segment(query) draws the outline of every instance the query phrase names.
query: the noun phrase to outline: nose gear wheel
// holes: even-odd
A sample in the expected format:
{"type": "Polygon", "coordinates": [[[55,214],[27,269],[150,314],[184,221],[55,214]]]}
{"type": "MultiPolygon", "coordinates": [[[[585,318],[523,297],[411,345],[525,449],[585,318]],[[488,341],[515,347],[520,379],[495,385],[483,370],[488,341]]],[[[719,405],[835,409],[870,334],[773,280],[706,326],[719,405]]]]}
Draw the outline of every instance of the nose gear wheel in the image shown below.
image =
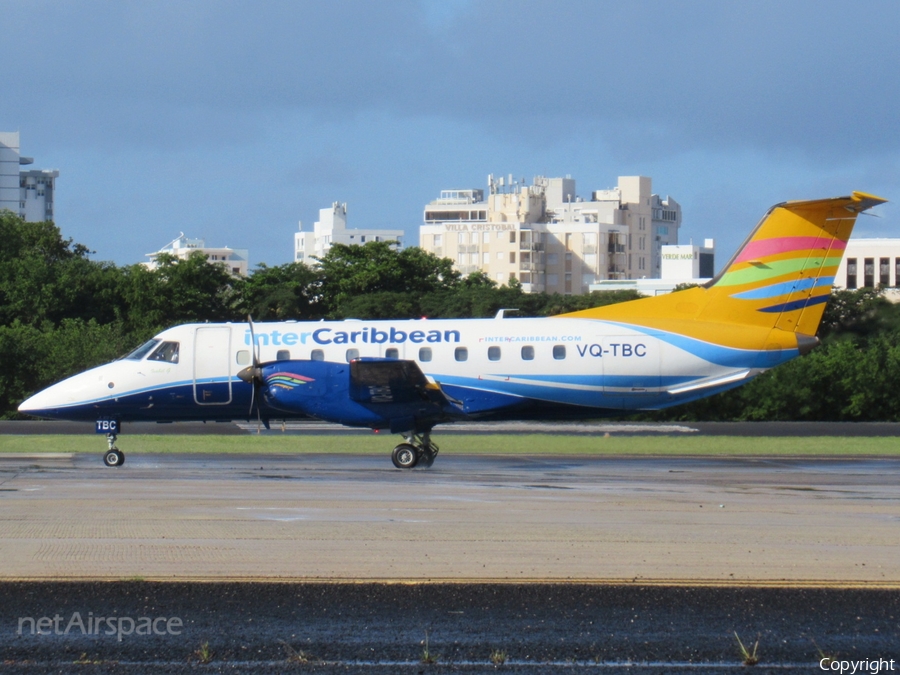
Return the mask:
{"type": "Polygon", "coordinates": [[[124,462],[125,458],[124,454],[114,445],[117,439],[117,435],[113,433],[107,434],[108,449],[103,458],[104,464],[109,467],[120,467],[124,462]]]}

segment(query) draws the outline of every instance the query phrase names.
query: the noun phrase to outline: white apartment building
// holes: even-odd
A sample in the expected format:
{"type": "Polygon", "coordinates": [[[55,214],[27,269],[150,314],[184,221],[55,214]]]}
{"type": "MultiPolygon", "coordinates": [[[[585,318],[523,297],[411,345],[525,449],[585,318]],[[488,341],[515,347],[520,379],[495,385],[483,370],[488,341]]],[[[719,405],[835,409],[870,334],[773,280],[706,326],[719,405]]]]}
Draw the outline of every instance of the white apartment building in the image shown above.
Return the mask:
{"type": "Polygon", "coordinates": [[[420,228],[420,247],[437,255],[454,260],[456,267],[463,275],[480,270],[502,285],[515,277],[527,292],[554,292],[576,294],[587,292],[591,284],[603,279],[630,279],[660,276],[661,245],[676,243],[681,220],[681,207],[675,200],[653,195],[651,179],[643,176],[620,177],[616,188],[593,191],[589,201],[577,196],[575,180],[570,177],[556,178],[536,177],[530,186],[524,181],[515,181],[510,177],[488,177],[488,196],[481,189],[443,190],[439,198],[425,206],[424,223],[420,228]]]}
{"type": "Polygon", "coordinates": [[[18,132],[0,132],[0,210],[7,209],[17,214],[28,222],[41,222],[47,220],[54,220],[54,203],[55,181],[59,174],[58,170],[22,170],[20,166],[32,164],[34,160],[29,157],[23,157],[20,153],[20,136],[18,132]]]}
{"type": "Polygon", "coordinates": [[[645,278],[630,280],[603,280],[589,286],[591,291],[635,290],[644,295],[658,295],[671,292],[680,284],[702,284],[711,280],[715,274],[715,243],[713,239],[705,239],[702,247],[693,244],[683,245],[662,245],[661,250],[661,278],[645,278]]]}
{"type": "Polygon", "coordinates": [[[692,244],[682,245],[666,245],[661,248],[661,278],[676,280],[680,283],[697,281],[701,279],[708,280],[715,276],[715,241],[711,239],[705,239],[702,247],[692,244]]]}
{"type": "Polygon", "coordinates": [[[147,254],[150,262],[142,263],[149,269],[155,269],[157,265],[156,259],[161,254],[168,254],[185,261],[194,251],[200,251],[206,255],[209,262],[222,264],[233,276],[247,276],[249,272],[249,257],[247,249],[233,249],[229,247],[207,247],[204,240],[187,238],[183,232],[173,240],[156,252],[147,254]]]}
{"type": "Polygon", "coordinates": [[[398,248],[402,248],[403,230],[359,229],[347,229],[347,203],[334,202],[330,208],[320,209],[319,220],[315,222],[311,232],[303,232],[302,222],[298,223],[300,231],[294,234],[294,261],[313,265],[315,262],[314,258],[322,258],[333,244],[357,245],[375,241],[395,242],[398,248]]]}
{"type": "Polygon", "coordinates": [[[896,287],[900,286],[900,238],[861,238],[855,239],[851,237],[848,243],[837,272],[833,284],[836,288],[852,290],[859,288],[896,287]]]}
{"type": "Polygon", "coordinates": [[[20,169],[19,136],[18,132],[0,132],[0,210],[9,210],[16,214],[20,213],[20,198],[19,177],[20,169]]]}
{"type": "Polygon", "coordinates": [[[54,203],[55,181],[59,174],[59,170],[29,170],[20,172],[20,207],[19,214],[27,222],[37,222],[54,220],[54,203]]]}

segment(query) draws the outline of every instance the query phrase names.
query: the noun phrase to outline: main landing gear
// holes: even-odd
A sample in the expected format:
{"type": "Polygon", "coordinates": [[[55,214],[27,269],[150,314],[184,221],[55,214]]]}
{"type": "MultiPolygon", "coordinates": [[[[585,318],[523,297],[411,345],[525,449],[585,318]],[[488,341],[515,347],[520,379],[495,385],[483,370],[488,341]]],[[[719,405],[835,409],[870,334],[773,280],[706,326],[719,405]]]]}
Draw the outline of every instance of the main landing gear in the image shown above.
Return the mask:
{"type": "Polygon", "coordinates": [[[405,442],[396,446],[392,453],[392,461],[395,467],[403,469],[410,469],[418,465],[425,467],[431,467],[439,451],[438,446],[430,441],[430,432],[419,434],[410,432],[403,434],[405,442]]]}
{"type": "Polygon", "coordinates": [[[107,435],[108,449],[104,455],[103,460],[106,466],[111,467],[117,467],[123,465],[125,458],[124,453],[114,446],[118,436],[114,433],[108,433],[107,435]]]}

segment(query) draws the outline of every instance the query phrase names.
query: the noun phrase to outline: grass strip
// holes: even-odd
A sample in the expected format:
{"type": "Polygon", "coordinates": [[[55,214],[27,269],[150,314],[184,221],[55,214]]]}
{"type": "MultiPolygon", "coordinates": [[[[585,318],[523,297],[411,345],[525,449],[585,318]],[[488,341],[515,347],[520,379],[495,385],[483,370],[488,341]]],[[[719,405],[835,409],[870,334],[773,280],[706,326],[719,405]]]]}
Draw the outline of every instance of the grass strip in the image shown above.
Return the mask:
{"type": "MultiPolygon", "coordinates": [[[[621,455],[778,456],[824,455],[829,456],[900,456],[900,439],[892,437],[747,437],[686,435],[682,436],[610,436],[529,434],[525,435],[449,435],[442,437],[438,434],[434,437],[443,452],[452,454],[621,455]]],[[[198,453],[299,454],[388,454],[401,438],[387,434],[297,435],[279,435],[240,436],[160,435],[122,435],[117,445],[126,453],[158,453],[165,454],[198,453]]],[[[83,435],[1,435],[0,453],[35,453],[48,452],[101,453],[106,447],[104,436],[83,435]]]]}

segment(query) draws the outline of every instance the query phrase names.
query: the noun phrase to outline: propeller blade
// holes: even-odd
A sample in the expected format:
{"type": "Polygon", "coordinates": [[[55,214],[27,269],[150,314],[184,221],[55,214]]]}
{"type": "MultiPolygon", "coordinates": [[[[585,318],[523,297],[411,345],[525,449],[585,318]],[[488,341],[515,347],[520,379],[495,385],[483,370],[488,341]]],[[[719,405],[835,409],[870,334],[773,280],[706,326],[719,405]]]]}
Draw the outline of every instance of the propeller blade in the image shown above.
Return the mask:
{"type": "Polygon", "coordinates": [[[248,323],[251,335],[252,359],[252,365],[242,370],[238,373],[238,377],[242,380],[252,384],[250,408],[248,414],[248,418],[252,418],[252,414],[255,406],[256,407],[258,419],[260,415],[259,404],[257,398],[257,390],[263,384],[259,358],[259,346],[255,338],[255,333],[252,316],[248,314],[248,323]]]}
{"type": "Polygon", "coordinates": [[[254,367],[258,367],[260,362],[259,357],[259,345],[255,338],[255,333],[252,316],[248,314],[248,322],[251,334],[252,356],[252,364],[254,367]]]}

